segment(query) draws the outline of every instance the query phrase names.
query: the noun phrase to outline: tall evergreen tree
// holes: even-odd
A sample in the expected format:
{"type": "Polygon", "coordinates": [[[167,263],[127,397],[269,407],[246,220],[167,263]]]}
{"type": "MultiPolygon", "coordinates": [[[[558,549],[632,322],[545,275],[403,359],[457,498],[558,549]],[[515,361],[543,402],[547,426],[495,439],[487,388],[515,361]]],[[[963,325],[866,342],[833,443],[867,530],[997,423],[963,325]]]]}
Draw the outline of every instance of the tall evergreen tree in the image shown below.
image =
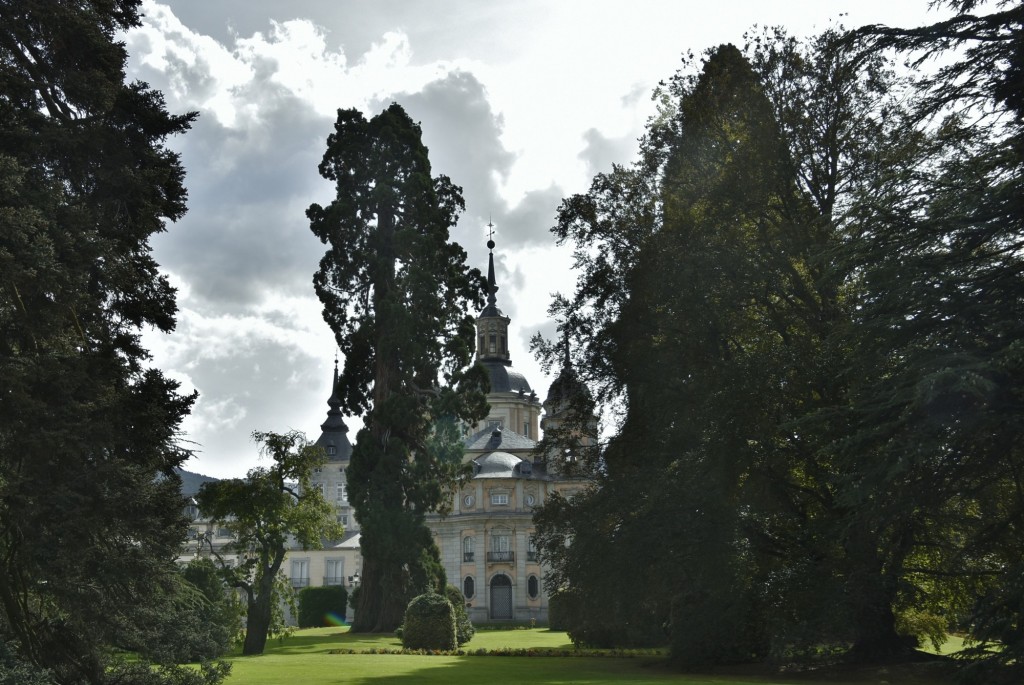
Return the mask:
{"type": "Polygon", "coordinates": [[[463,206],[460,190],[445,176],[433,177],[419,128],[397,103],[367,121],[357,110],[340,110],[319,173],[336,184],[336,197],[326,208],[314,203],[307,211],[312,230],[328,247],[313,283],[346,361],[337,389],[348,414],[366,413],[347,472],[350,494],[360,525],[364,564],[353,629],[361,631],[393,631],[401,622],[408,600],[429,589],[440,591],[445,585],[438,553],[423,519],[426,513],[441,506],[461,466],[459,435],[452,422],[480,420],[486,413],[486,379],[481,369],[471,367],[475,335],[470,308],[482,306],[483,281],[478,271],[466,268],[464,249],[449,241],[449,230],[463,206]]]}
{"type": "Polygon", "coordinates": [[[166,112],[161,94],[141,83],[125,84],[125,51],[114,35],[140,23],[135,0],[56,1],[6,0],[0,3],[0,566],[0,639],[14,643],[21,659],[52,671],[58,682],[103,682],[109,675],[107,656],[110,645],[133,644],[147,607],[173,592],[177,576],[173,562],[186,531],[178,480],[173,471],[188,455],[176,445],[176,433],[194,398],[178,395],[177,384],[146,364],[148,355],[139,342],[142,326],[171,331],[176,311],[174,293],[150,254],[149,238],[185,212],[184,172],[176,155],[163,147],[166,137],[186,131],[195,115],[174,116],[166,112]]]}
{"type": "Polygon", "coordinates": [[[882,59],[861,60],[832,33],[804,45],[775,30],[749,38],[752,67],[735,48],[723,47],[709,57],[699,77],[681,75],[670,83],[667,102],[680,104],[652,122],[638,165],[595,178],[590,194],[567,199],[560,212],[559,237],[575,239],[584,269],[574,299],[556,302],[556,309],[587,343],[581,368],[594,368],[605,399],[621,392],[626,418],[604,453],[605,475],[588,496],[541,513],[543,548],[572,589],[594,564],[584,558],[602,548],[602,559],[653,548],[663,550],[642,583],[627,592],[626,614],[655,606],[674,603],[673,654],[685,663],[731,660],[828,642],[903,644],[895,634],[894,594],[866,592],[884,584],[874,548],[856,544],[850,511],[838,495],[844,467],[830,450],[846,426],[835,415],[847,396],[843,376],[850,343],[835,332],[850,329],[849,273],[835,252],[855,230],[854,194],[881,168],[876,160],[892,110],[891,78],[882,59]],[[560,544],[575,511],[581,513],[569,547],[560,544]],[[610,517],[594,537],[585,530],[588,521],[601,519],[598,510],[610,517]],[[884,606],[881,625],[863,606],[884,606]]]}
{"type": "MultiPolygon", "coordinates": [[[[611,502],[608,543],[621,547],[652,545],[661,549],[645,587],[665,595],[638,599],[634,606],[674,606],[672,626],[675,657],[690,663],[745,659],[764,653],[764,642],[748,612],[759,611],[741,492],[754,466],[768,455],[778,440],[777,416],[805,384],[796,361],[802,353],[802,311],[815,305],[808,283],[806,232],[813,224],[809,207],[798,191],[787,149],[757,75],[736,47],[723,46],[710,53],[699,76],[680,76],[670,85],[679,111],[653,123],[643,161],[632,173],[621,170],[595,180],[591,196],[568,199],[560,211],[559,237],[572,237],[589,252],[589,233],[605,232],[594,268],[583,275],[575,302],[565,306],[565,319],[587,329],[581,308],[613,303],[617,309],[600,320],[605,324],[594,347],[611,360],[598,368],[612,374],[604,388],[623,391],[626,419],[603,455],[607,477],[600,480],[600,496],[611,502]]],[[[571,554],[577,553],[581,532],[575,531],[571,554]]]]}

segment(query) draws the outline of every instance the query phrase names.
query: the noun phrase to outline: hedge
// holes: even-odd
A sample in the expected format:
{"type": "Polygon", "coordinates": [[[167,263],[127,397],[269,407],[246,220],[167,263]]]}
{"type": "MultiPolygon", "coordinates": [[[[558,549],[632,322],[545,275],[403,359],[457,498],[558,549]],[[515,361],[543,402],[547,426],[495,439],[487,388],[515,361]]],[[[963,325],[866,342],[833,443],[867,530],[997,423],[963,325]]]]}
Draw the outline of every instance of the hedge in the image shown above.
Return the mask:
{"type": "Polygon", "coordinates": [[[298,623],[300,628],[329,626],[336,625],[345,619],[347,611],[347,592],[343,586],[324,586],[322,587],[306,587],[299,592],[298,603],[298,623]]]}

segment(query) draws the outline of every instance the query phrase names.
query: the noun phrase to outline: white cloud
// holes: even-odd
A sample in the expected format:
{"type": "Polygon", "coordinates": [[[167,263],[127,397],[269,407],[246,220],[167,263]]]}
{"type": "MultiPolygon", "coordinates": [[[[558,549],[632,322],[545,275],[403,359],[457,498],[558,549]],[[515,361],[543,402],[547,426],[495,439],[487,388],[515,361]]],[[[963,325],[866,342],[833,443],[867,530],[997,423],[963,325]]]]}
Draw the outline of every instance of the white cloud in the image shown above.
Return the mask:
{"type": "Polygon", "coordinates": [[[169,0],[166,4],[143,2],[144,25],[126,34],[130,74],[165,92],[170,112],[200,111],[193,131],[168,143],[181,154],[187,171],[190,214],[153,241],[155,256],[179,289],[179,330],[168,336],[146,334],[156,365],[201,395],[185,428],[203,452],[194,468],[218,476],[240,475],[257,460],[250,431],[296,428],[315,434],[326,410],[334,346],[310,283],[323,249],[310,232],[303,212],[311,202],[328,202],[333,190],[316,172],[337,109],[355,107],[372,116],[396,98],[422,126],[435,170],[464,187],[467,212],[452,236],[467,249],[471,266],[487,269],[484,226],[492,217],[498,229],[499,306],[512,315],[513,361],[542,395],[548,387],[526,346],[534,330],[553,331],[546,314],[551,292],[572,290],[569,249],[555,249],[548,231],[562,196],[585,190],[591,175],[617,161],[627,163],[652,107],[648,95],[658,80],[671,76],[683,51],[740,39],[751,23],[793,22],[797,34],[848,8],[853,22],[917,23],[897,10],[905,4],[871,0],[819,2],[744,0],[708,12],[674,0],[651,0],[636,6],[603,0],[511,0],[499,4],[472,1],[341,3],[257,0],[169,0]]]}

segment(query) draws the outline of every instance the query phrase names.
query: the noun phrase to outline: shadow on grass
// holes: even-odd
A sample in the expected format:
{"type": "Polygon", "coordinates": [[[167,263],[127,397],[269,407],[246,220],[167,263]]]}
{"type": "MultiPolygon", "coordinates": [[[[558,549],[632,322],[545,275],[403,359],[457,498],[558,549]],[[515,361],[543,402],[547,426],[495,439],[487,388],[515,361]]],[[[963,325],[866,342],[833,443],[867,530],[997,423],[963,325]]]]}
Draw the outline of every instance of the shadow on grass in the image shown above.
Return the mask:
{"type": "Polygon", "coordinates": [[[268,640],[267,653],[283,655],[292,655],[322,653],[328,653],[340,649],[362,650],[387,648],[392,649],[402,649],[401,641],[393,635],[385,634],[350,634],[346,628],[336,628],[334,629],[320,629],[313,631],[300,631],[282,640],[268,640]]]}
{"type": "Polygon", "coordinates": [[[383,683],[442,685],[486,683],[490,685],[518,684],[555,685],[574,683],[597,685],[610,685],[614,683],[649,684],[682,683],[689,685],[745,685],[762,681],[682,676],[666,667],[664,660],[654,657],[641,658],[537,657],[434,657],[395,655],[342,655],[338,668],[343,668],[347,676],[344,682],[354,685],[377,685],[383,683]]]}

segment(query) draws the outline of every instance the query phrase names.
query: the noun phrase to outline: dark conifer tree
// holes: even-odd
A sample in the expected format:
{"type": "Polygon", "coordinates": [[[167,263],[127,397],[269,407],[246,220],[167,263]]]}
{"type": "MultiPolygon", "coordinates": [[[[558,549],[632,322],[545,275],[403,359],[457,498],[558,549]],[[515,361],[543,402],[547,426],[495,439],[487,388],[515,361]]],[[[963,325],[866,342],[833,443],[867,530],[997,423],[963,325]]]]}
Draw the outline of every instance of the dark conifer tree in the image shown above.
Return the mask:
{"type": "Polygon", "coordinates": [[[336,197],[328,206],[312,205],[307,212],[313,232],[329,246],[313,282],[346,361],[337,389],[348,414],[364,414],[365,427],[359,432],[347,474],[351,497],[361,529],[364,564],[353,629],[363,631],[392,631],[401,623],[408,600],[426,591],[441,591],[446,583],[437,550],[423,521],[426,513],[441,506],[462,465],[458,421],[474,422],[486,415],[486,378],[482,370],[471,366],[476,331],[470,309],[482,305],[483,281],[478,271],[467,269],[464,249],[449,240],[449,232],[463,206],[460,190],[445,176],[433,177],[419,128],[398,104],[394,104],[368,121],[357,110],[341,110],[319,170],[336,185],[336,197]]]}
{"type": "Polygon", "coordinates": [[[188,455],[176,445],[176,433],[194,398],[177,394],[177,384],[146,365],[148,355],[139,342],[142,326],[171,331],[176,311],[174,293],[150,254],[149,238],[185,212],[184,172],[177,156],[163,146],[167,137],[187,130],[194,115],[173,116],[166,111],[161,94],[141,83],[125,84],[125,51],[115,34],[140,23],[135,0],[56,1],[6,0],[0,3],[0,640],[10,641],[21,660],[52,671],[58,682],[103,682],[111,673],[107,658],[110,646],[135,644],[147,610],[172,593],[178,577],[173,563],[186,531],[178,480],[173,471],[188,455]]]}

